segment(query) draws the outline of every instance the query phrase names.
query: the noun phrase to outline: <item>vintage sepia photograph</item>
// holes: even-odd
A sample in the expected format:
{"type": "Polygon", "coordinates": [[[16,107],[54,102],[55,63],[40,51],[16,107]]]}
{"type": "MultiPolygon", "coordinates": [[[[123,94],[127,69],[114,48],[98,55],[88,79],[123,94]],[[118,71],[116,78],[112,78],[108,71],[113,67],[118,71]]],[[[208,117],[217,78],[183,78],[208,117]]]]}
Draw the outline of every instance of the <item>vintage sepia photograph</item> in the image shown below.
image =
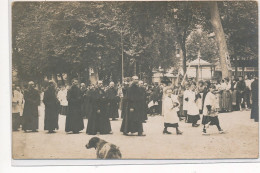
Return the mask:
{"type": "Polygon", "coordinates": [[[11,36],[12,90],[12,111],[10,115],[12,127],[12,159],[16,160],[33,159],[110,159],[114,160],[143,159],[178,160],[195,159],[259,159],[258,53],[258,1],[58,1],[11,1],[11,36]]]}

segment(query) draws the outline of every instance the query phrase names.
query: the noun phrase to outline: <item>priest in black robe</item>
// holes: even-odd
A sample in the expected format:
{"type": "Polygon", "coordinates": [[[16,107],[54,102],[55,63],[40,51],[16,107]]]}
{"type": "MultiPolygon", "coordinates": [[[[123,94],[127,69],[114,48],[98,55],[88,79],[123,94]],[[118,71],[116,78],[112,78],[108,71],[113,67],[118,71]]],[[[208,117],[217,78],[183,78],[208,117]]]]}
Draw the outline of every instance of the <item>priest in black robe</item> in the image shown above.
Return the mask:
{"type": "Polygon", "coordinates": [[[96,135],[97,133],[104,134],[112,134],[110,120],[109,122],[109,118],[106,113],[107,104],[107,100],[105,92],[103,88],[103,83],[102,81],[98,81],[98,85],[93,94],[92,101],[92,113],[88,118],[88,123],[86,131],[87,134],[92,135],[96,135]]]}
{"type": "Polygon", "coordinates": [[[145,136],[143,133],[143,127],[142,122],[143,124],[142,107],[142,95],[139,87],[138,86],[138,78],[139,77],[135,76],[133,77],[133,81],[130,87],[128,88],[126,97],[127,97],[126,113],[123,119],[120,131],[123,132],[124,135],[128,135],[129,132],[134,133],[138,132],[138,136],[145,136]]]}
{"type": "Polygon", "coordinates": [[[65,131],[67,132],[71,132],[71,131],[75,134],[84,129],[84,127],[83,118],[81,113],[82,98],[81,91],[78,85],[78,80],[74,79],[73,79],[71,88],[69,89],[67,93],[68,107],[68,114],[66,117],[65,131]]]}
{"type": "Polygon", "coordinates": [[[255,122],[259,122],[259,111],[258,96],[258,77],[255,77],[255,80],[251,83],[252,97],[252,104],[251,115],[251,119],[254,119],[255,122]]]}
{"type": "Polygon", "coordinates": [[[39,124],[38,106],[40,105],[40,96],[39,91],[34,88],[34,82],[30,81],[28,84],[28,89],[24,91],[24,98],[25,102],[23,114],[22,118],[23,120],[22,131],[23,129],[26,133],[28,131],[26,130],[31,130],[33,132],[37,132],[39,124]]]}
{"type": "Polygon", "coordinates": [[[138,86],[139,84],[140,93],[142,97],[141,101],[142,105],[142,111],[141,109],[142,114],[141,112],[143,119],[144,124],[147,119],[148,119],[147,115],[148,105],[146,102],[146,97],[147,97],[146,93],[146,89],[144,88],[143,81],[139,81],[138,86]]]}
{"type": "Polygon", "coordinates": [[[106,113],[107,111],[107,116],[110,118],[112,118],[112,120],[117,120],[115,119],[119,118],[118,110],[119,108],[119,97],[117,95],[117,88],[116,90],[114,82],[110,82],[108,90],[106,91],[107,103],[107,108],[106,113]]]}
{"type": "Polygon", "coordinates": [[[86,83],[81,83],[80,89],[81,91],[82,100],[81,109],[81,116],[82,114],[83,118],[87,118],[86,117],[87,109],[86,111],[87,107],[87,97],[86,96],[87,88],[85,84],[86,83]]]}
{"type": "Polygon", "coordinates": [[[58,123],[59,111],[60,103],[58,99],[57,98],[55,84],[53,81],[49,81],[49,85],[47,89],[44,93],[43,103],[45,104],[45,113],[44,126],[44,130],[48,130],[49,133],[54,133],[54,130],[58,130],[59,128],[58,123]]]}

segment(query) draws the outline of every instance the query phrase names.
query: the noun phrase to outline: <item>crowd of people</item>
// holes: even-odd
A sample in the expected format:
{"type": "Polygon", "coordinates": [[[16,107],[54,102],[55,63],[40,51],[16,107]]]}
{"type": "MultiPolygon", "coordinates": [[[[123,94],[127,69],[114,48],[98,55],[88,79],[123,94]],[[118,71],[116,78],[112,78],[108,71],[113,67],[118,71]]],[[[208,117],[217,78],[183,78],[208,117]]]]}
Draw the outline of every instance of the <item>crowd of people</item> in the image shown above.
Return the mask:
{"type": "Polygon", "coordinates": [[[148,116],[162,115],[164,120],[164,125],[163,134],[172,134],[168,131],[168,127],[176,128],[176,135],[184,134],[179,128],[178,121],[185,121],[195,128],[200,126],[200,119],[203,126],[202,134],[207,134],[207,129],[211,125],[216,125],[219,132],[224,133],[219,123],[218,114],[222,112],[241,111],[251,109],[251,117],[255,122],[259,122],[258,107],[258,76],[250,80],[246,75],[244,80],[241,75],[237,80],[233,77],[222,80],[201,81],[197,82],[194,78],[190,78],[180,83],[176,86],[171,84],[169,85],[156,83],[149,85],[140,80],[135,75],[130,79],[125,80],[122,84],[117,84],[110,82],[108,86],[104,86],[102,81],[98,81],[96,85],[90,85],[88,86],[84,83],[79,84],[78,79],[73,79],[70,86],[62,85],[58,87],[54,81],[49,81],[47,87],[40,90],[36,89],[34,82],[30,81],[26,89],[22,90],[18,85],[13,85],[12,92],[12,127],[13,131],[18,131],[21,125],[24,132],[37,132],[39,125],[39,114],[38,107],[45,107],[44,112],[44,129],[50,133],[54,133],[58,128],[59,115],[66,115],[65,132],[77,134],[84,129],[84,123],[83,119],[88,119],[87,123],[86,132],[89,135],[104,134],[113,134],[110,121],[116,120],[121,117],[123,119],[120,130],[125,135],[137,133],[138,136],[145,136],[143,128],[143,124],[148,120],[148,116]]]}

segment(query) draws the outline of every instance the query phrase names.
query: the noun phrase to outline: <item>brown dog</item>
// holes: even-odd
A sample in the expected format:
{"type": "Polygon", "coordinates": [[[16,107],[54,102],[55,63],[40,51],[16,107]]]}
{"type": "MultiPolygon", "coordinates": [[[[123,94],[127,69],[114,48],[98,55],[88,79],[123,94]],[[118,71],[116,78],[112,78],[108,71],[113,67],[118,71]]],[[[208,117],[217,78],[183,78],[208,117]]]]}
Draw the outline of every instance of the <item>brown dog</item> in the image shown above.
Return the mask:
{"type": "Polygon", "coordinates": [[[120,151],[118,147],[116,145],[109,143],[104,140],[101,139],[97,137],[92,137],[89,141],[89,143],[85,145],[87,149],[94,148],[97,150],[96,155],[97,155],[97,159],[121,159],[122,156],[120,151]]]}

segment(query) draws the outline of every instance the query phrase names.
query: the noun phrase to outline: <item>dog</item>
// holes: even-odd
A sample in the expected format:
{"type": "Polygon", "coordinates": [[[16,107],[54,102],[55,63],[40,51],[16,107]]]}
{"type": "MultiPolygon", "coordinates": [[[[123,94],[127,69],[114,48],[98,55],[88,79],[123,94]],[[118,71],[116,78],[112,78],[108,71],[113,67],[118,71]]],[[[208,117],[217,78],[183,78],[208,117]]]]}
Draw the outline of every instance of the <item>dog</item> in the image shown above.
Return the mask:
{"type": "Polygon", "coordinates": [[[108,142],[97,137],[92,137],[86,145],[85,147],[88,149],[93,148],[95,148],[97,152],[96,153],[97,159],[121,159],[122,157],[121,153],[119,149],[120,148],[115,145],[108,142]]]}

